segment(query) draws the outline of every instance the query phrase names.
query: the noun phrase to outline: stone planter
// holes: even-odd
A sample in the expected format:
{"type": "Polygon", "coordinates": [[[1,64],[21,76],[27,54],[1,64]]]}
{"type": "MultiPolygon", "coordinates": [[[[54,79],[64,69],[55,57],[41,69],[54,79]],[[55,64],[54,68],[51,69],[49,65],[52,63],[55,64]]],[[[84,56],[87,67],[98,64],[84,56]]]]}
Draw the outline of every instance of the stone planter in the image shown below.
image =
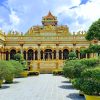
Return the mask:
{"type": "Polygon", "coordinates": [[[0,89],[1,87],[1,86],[3,82],[2,78],[1,80],[0,78],[0,89]]]}
{"type": "Polygon", "coordinates": [[[21,73],[21,77],[27,77],[28,75],[28,71],[25,71],[21,73]]]}
{"type": "Polygon", "coordinates": [[[86,100],[100,100],[100,96],[95,96],[89,95],[85,95],[86,100]]]}
{"type": "Polygon", "coordinates": [[[84,96],[84,93],[81,91],[79,91],[79,94],[80,96],[84,96]]]}

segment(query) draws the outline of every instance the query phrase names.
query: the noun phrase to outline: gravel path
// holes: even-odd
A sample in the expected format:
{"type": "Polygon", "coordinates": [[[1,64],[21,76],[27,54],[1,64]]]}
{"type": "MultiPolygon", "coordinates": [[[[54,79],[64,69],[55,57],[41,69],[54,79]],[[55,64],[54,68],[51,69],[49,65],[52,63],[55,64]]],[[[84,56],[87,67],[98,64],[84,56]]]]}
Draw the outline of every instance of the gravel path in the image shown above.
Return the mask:
{"type": "Polygon", "coordinates": [[[42,75],[32,77],[24,78],[19,78],[15,79],[13,84],[3,84],[3,86],[0,90],[0,100],[85,100],[84,97],[78,95],[78,91],[74,89],[73,88],[71,84],[72,83],[69,83],[68,79],[65,78],[60,76],[54,76],[51,74],[40,74],[42,75]]]}

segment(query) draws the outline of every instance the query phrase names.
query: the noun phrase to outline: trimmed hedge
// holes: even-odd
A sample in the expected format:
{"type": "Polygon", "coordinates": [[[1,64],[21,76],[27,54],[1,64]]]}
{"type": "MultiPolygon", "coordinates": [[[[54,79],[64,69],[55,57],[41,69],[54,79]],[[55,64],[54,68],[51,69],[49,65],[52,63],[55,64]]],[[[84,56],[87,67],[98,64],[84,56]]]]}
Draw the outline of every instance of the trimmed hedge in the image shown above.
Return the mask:
{"type": "Polygon", "coordinates": [[[83,59],[81,60],[74,60],[66,61],[63,68],[64,76],[72,79],[74,78],[78,78],[81,77],[81,73],[84,72],[82,71],[88,68],[94,68],[99,64],[99,60],[97,59],[83,59]]]}

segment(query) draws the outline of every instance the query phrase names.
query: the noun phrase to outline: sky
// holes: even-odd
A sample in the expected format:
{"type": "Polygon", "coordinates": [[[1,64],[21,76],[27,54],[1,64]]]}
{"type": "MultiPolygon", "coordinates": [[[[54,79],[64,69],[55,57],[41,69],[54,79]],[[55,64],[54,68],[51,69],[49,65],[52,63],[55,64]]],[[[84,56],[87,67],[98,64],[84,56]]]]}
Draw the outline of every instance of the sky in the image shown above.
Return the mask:
{"type": "Polygon", "coordinates": [[[99,17],[100,19],[100,0],[0,0],[0,29],[1,29],[7,33],[8,31],[13,30],[14,30],[25,33],[26,32],[27,32],[30,27],[37,25],[42,25],[41,23],[42,17],[47,15],[49,11],[51,11],[53,15],[57,16],[59,26],[60,25],[66,25],[68,26],[70,31],[73,32],[83,31],[87,31],[90,26],[94,21],[98,20],[99,17]]]}

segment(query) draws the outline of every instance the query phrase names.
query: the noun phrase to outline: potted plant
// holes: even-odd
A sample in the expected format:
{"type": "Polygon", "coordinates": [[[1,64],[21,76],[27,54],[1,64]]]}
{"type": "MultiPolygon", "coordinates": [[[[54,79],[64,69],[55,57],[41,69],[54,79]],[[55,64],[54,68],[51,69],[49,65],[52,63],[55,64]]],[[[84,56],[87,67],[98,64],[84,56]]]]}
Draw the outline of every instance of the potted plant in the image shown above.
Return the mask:
{"type": "Polygon", "coordinates": [[[9,61],[3,61],[5,73],[4,74],[5,83],[13,83],[14,73],[15,73],[15,69],[9,61]]]}
{"type": "Polygon", "coordinates": [[[83,92],[85,95],[86,100],[100,100],[100,69],[98,66],[97,68],[87,69],[82,72],[81,78],[77,78],[72,81],[74,87],[79,90],[83,91],[83,92]]]}
{"type": "Polygon", "coordinates": [[[15,69],[15,71],[14,76],[17,77],[21,77],[20,74],[21,73],[22,73],[24,69],[23,65],[18,61],[12,60],[10,62],[13,66],[15,69]]]}

